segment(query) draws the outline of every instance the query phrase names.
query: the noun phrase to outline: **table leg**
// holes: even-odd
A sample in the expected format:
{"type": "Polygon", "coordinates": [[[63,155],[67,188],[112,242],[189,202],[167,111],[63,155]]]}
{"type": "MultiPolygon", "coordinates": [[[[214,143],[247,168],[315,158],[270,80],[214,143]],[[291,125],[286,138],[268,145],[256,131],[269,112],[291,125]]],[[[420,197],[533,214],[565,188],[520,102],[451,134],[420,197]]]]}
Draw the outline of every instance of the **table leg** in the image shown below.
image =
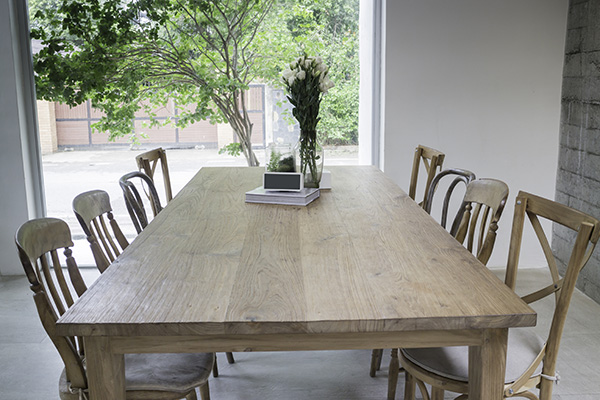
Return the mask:
{"type": "Polygon", "coordinates": [[[469,400],[491,400],[495,399],[499,400],[503,398],[503,386],[505,374],[508,329],[491,329],[483,331],[484,340],[482,346],[469,346],[469,400]]]}
{"type": "Polygon", "coordinates": [[[125,379],[124,358],[124,354],[113,354],[109,338],[105,337],[93,336],[95,337],[85,337],[84,341],[87,364],[87,370],[88,384],[91,398],[95,400],[125,400],[125,379]]]}

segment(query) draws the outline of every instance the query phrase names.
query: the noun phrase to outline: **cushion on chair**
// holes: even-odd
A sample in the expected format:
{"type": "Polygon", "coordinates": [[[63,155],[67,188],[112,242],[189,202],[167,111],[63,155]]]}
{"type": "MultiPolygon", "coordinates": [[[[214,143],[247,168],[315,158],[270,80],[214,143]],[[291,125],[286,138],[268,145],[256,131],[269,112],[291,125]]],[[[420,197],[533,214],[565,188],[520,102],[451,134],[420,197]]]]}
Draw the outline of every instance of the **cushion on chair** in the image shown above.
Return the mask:
{"type": "MultiPolygon", "coordinates": [[[[400,349],[406,358],[425,370],[450,379],[464,382],[468,382],[468,346],[463,346],[453,347],[425,348],[417,349],[400,349]]],[[[510,328],[508,338],[507,361],[505,383],[511,383],[518,379],[521,375],[532,363],[544,346],[544,340],[534,333],[531,328],[510,328]]],[[[540,375],[542,369],[541,364],[532,376],[540,375]]]]}
{"type": "Polygon", "coordinates": [[[208,378],[212,370],[214,359],[214,353],[204,353],[192,354],[182,353],[172,354],[168,353],[158,354],[125,354],[125,363],[126,390],[159,390],[185,393],[195,387],[202,385],[208,378]]]}

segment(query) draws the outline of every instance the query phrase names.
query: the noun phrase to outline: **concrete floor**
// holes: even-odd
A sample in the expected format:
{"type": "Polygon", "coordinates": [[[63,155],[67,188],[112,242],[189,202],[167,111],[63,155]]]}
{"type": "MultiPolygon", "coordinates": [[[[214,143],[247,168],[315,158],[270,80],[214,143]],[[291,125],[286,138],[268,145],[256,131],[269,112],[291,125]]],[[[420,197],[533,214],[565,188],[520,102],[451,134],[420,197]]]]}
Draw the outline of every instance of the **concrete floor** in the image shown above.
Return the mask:
{"type": "MultiPolygon", "coordinates": [[[[219,355],[220,376],[210,380],[212,400],[264,400],[365,399],[382,400],[386,398],[386,392],[389,352],[386,350],[382,368],[376,378],[370,378],[368,372],[371,351],[355,351],[291,352],[269,353],[235,353],[236,364],[228,365],[223,353],[219,355]]],[[[0,400],[34,400],[57,399],[58,377],[63,367],[61,359],[46,335],[39,321],[27,282],[24,277],[0,278],[0,400]]],[[[555,388],[553,400],[599,400],[600,396],[600,306],[577,290],[574,296],[563,338],[558,365],[561,381],[555,388]]],[[[544,275],[545,270],[523,270],[520,275],[519,290],[529,287],[544,275]]],[[[542,316],[552,305],[552,300],[534,307],[540,314],[538,328],[542,332],[549,324],[542,316]]],[[[99,275],[95,269],[84,269],[85,279],[90,283],[99,275]]],[[[398,389],[398,399],[402,399],[403,385],[401,377],[398,389]]],[[[447,399],[453,398],[448,392],[447,399]]]]}

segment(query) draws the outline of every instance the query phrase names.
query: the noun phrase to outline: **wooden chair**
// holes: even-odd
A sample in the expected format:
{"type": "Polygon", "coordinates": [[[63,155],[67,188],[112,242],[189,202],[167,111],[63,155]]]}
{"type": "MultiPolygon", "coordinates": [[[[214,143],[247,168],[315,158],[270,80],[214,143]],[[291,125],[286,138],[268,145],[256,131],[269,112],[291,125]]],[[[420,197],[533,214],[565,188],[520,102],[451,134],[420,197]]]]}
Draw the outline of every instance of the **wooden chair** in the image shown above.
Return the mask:
{"type": "MultiPolygon", "coordinates": [[[[516,283],[518,264],[525,219],[529,219],[547,260],[552,283],[534,292],[522,297],[525,302],[532,303],[554,294],[555,307],[552,314],[550,327],[546,339],[539,338],[531,328],[509,329],[504,392],[504,398],[518,397],[530,399],[550,400],[552,396],[553,384],[557,379],[556,371],[557,355],[569,305],[579,273],[590,258],[600,235],[600,221],[590,216],[561,204],[521,191],[517,197],[505,281],[508,286],[514,290],[516,283]],[[538,218],[543,218],[573,233],[575,238],[570,258],[563,279],[559,275],[557,265],[547,237],[538,218]],[[539,397],[529,390],[539,388],[539,397]]],[[[402,349],[400,361],[406,372],[405,400],[413,400],[417,384],[426,399],[426,388],[424,383],[432,386],[431,400],[443,399],[445,390],[462,393],[457,399],[468,399],[468,347],[444,347],[424,349],[402,349]]]]}
{"type": "Polygon", "coordinates": [[[430,185],[437,173],[438,169],[441,170],[445,155],[445,154],[437,150],[425,146],[419,145],[415,151],[409,189],[409,197],[416,201],[417,201],[416,197],[418,176],[421,163],[424,164],[427,175],[426,182],[423,193],[423,199],[418,202],[422,206],[426,201],[430,185]]]}
{"type": "Polygon", "coordinates": [[[468,184],[460,209],[451,228],[450,233],[485,265],[489,261],[495,242],[498,225],[508,197],[509,189],[506,183],[499,180],[486,178],[473,181],[468,184]]]}
{"type": "MultiPolygon", "coordinates": [[[[427,200],[423,205],[424,210],[428,213],[431,213],[434,199],[441,181],[447,177],[454,178],[448,186],[444,197],[440,222],[442,227],[446,228],[450,204],[453,194],[457,186],[462,183],[466,188],[470,182],[476,179],[475,173],[462,169],[447,169],[436,175],[432,181],[427,194],[427,200]]],[[[465,208],[463,207],[460,207],[452,224],[459,223],[465,208]]]]}
{"type": "Polygon", "coordinates": [[[136,156],[136,162],[139,170],[143,172],[151,178],[156,186],[155,176],[155,172],[158,165],[160,163],[164,183],[166,199],[166,204],[173,199],[169,173],[167,159],[165,150],[159,147],[155,149],[145,152],[136,156]]]}
{"type": "MultiPolygon", "coordinates": [[[[29,221],[22,225],[16,233],[16,243],[20,259],[34,294],[34,300],[43,326],[59,353],[64,363],[65,367],[59,381],[59,399],[68,400],[87,399],[88,382],[84,360],[84,347],[80,338],[60,336],[56,334],[56,321],[73,303],[75,298],[85,292],[86,286],[80,274],[70,249],[73,245],[69,228],[63,220],[52,218],[43,218],[29,221]],[[65,277],[59,259],[58,252],[63,247],[71,286],[65,277]]],[[[214,361],[214,355],[210,352],[196,354],[125,354],[125,374],[127,399],[142,399],[171,400],[185,398],[191,400],[197,399],[195,389],[199,386],[202,400],[210,400],[208,380],[214,361]]]]}
{"type": "Polygon", "coordinates": [[[148,175],[142,172],[136,171],[124,175],[120,178],[119,183],[123,193],[127,209],[138,235],[147,226],[149,221],[146,212],[143,199],[134,183],[137,178],[140,179],[143,191],[147,191],[149,195],[150,205],[155,217],[162,209],[162,208],[156,189],[153,182],[148,175]]]}
{"type": "Polygon", "coordinates": [[[109,196],[107,192],[100,190],[93,190],[78,195],[74,199],[72,204],[73,210],[86,236],[89,243],[98,269],[103,272],[129,244],[113,215],[109,196]],[[106,220],[108,220],[112,233],[107,227],[106,220]]]}

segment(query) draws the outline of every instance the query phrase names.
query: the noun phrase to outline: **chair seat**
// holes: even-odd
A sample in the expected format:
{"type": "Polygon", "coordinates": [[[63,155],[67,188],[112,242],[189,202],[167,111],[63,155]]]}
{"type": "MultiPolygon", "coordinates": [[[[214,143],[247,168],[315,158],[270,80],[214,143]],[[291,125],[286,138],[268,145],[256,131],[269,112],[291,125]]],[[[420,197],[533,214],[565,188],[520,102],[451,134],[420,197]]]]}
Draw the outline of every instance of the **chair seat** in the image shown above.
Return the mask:
{"type": "MultiPolygon", "coordinates": [[[[418,366],[430,372],[449,379],[468,383],[468,346],[463,346],[451,347],[428,348],[414,349],[401,349],[405,357],[418,366]]],[[[509,329],[505,383],[512,383],[520,377],[536,358],[544,346],[544,340],[529,328],[515,328],[509,329]]],[[[542,369],[541,364],[532,376],[538,376],[542,369]]]]}
{"type": "MultiPolygon", "coordinates": [[[[163,354],[125,354],[125,375],[127,391],[162,391],[180,393],[186,393],[207,381],[212,370],[214,359],[214,353],[206,353],[188,354],[184,353],[178,354],[167,353],[163,354]]],[[[79,399],[77,395],[69,393],[64,369],[59,382],[60,399],[79,399]]]]}

